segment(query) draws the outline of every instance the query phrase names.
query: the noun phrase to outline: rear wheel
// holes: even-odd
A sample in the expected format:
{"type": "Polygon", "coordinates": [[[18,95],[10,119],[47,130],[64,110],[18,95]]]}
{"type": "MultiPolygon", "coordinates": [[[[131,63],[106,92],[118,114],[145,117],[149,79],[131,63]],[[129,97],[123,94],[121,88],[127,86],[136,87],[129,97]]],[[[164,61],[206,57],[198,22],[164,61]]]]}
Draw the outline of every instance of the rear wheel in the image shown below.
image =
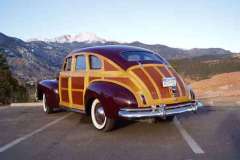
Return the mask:
{"type": "Polygon", "coordinates": [[[109,131],[113,129],[115,124],[115,120],[113,120],[107,117],[106,116],[102,105],[98,99],[95,99],[92,104],[91,109],[91,117],[93,125],[96,129],[105,131],[109,131]]]}
{"type": "Polygon", "coordinates": [[[47,98],[45,94],[43,94],[43,100],[42,101],[43,105],[42,103],[43,107],[43,111],[48,114],[52,113],[53,112],[53,108],[49,106],[48,106],[47,102],[47,98]]]}

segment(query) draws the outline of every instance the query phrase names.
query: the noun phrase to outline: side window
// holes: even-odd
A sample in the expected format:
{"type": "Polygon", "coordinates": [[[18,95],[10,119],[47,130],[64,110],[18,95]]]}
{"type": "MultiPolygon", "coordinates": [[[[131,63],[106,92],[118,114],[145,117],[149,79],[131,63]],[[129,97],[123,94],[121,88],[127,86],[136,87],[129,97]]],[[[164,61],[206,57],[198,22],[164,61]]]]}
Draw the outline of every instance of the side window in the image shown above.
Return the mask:
{"type": "Polygon", "coordinates": [[[64,71],[71,71],[71,69],[72,57],[70,57],[66,59],[66,62],[64,66],[64,71]]]}
{"type": "Polygon", "coordinates": [[[101,69],[102,65],[101,61],[98,57],[91,55],[90,56],[90,69],[101,69]]]}
{"type": "Polygon", "coordinates": [[[86,60],[84,55],[79,55],[81,56],[77,56],[76,59],[76,69],[75,67],[76,71],[82,70],[86,70],[86,60]]]}

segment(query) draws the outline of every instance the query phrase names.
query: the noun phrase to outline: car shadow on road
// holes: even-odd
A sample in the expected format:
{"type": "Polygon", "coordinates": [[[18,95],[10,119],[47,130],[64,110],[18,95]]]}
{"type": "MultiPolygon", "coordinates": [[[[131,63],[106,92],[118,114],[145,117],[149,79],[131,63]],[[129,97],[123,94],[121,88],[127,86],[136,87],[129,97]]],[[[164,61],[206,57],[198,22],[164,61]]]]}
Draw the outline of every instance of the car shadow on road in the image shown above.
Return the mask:
{"type": "MultiPolygon", "coordinates": [[[[170,120],[162,118],[158,118],[156,119],[152,118],[152,119],[135,120],[120,120],[118,121],[115,129],[117,130],[120,129],[125,128],[129,126],[143,121],[148,123],[153,124],[157,123],[164,124],[170,123],[173,121],[171,120],[170,120]]],[[[199,110],[197,112],[185,113],[178,115],[181,117],[183,117],[187,119],[192,118],[196,115],[200,116],[203,115],[209,114],[210,112],[215,111],[213,108],[206,106],[199,108],[199,110]]]]}
{"type": "Polygon", "coordinates": [[[131,120],[120,120],[116,121],[116,127],[115,128],[116,130],[127,127],[133,124],[137,123],[137,121],[131,120]]]}
{"type": "Polygon", "coordinates": [[[190,119],[195,117],[196,116],[204,116],[211,113],[212,112],[217,111],[211,107],[207,106],[205,106],[200,108],[195,112],[191,112],[183,113],[179,115],[177,115],[177,117],[186,119],[190,119]]]}
{"type": "MultiPolygon", "coordinates": [[[[122,120],[118,120],[116,121],[116,125],[114,129],[114,130],[118,130],[119,129],[124,128],[137,122],[138,121],[122,120]]],[[[87,124],[92,125],[91,123],[92,123],[91,121],[91,117],[86,115],[80,114],[79,123],[83,124],[87,124]]]]}
{"type": "MultiPolygon", "coordinates": [[[[115,130],[120,130],[124,128],[126,128],[137,123],[145,122],[150,124],[159,123],[161,124],[170,123],[172,122],[169,120],[158,118],[157,120],[153,119],[134,120],[127,120],[121,119],[123,120],[118,120],[116,121],[116,125],[114,129],[115,130]]],[[[91,118],[92,117],[83,114],[79,114],[79,123],[81,124],[85,124],[92,125],[91,118]]],[[[196,114],[196,115],[200,115],[199,116],[208,114],[210,111],[214,111],[214,110],[208,107],[206,107],[199,109],[199,110],[196,114]]],[[[181,115],[179,115],[180,119],[182,117],[184,117],[184,119],[188,119],[194,117],[195,114],[191,113],[185,113],[181,115]]],[[[66,110],[59,110],[56,112],[63,112],[66,110]]]]}

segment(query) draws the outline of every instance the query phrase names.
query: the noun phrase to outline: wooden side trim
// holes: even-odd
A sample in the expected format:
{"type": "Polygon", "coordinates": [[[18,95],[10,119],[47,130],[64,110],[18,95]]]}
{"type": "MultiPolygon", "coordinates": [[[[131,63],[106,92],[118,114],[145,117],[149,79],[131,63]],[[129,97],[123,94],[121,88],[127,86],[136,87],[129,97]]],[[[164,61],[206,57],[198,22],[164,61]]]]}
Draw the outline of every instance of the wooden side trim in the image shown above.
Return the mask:
{"type": "Polygon", "coordinates": [[[110,80],[117,81],[126,85],[133,89],[136,93],[137,91],[138,93],[139,89],[129,78],[123,77],[105,77],[104,79],[110,80]]]}
{"type": "Polygon", "coordinates": [[[169,92],[169,89],[162,86],[162,82],[163,76],[155,69],[157,68],[151,67],[146,67],[145,69],[151,74],[152,78],[157,85],[157,87],[159,91],[161,94],[161,98],[170,98],[171,96],[169,92]]]}
{"type": "Polygon", "coordinates": [[[151,81],[141,68],[137,68],[132,71],[138,76],[138,78],[142,79],[145,85],[148,89],[148,90],[150,93],[153,99],[158,99],[158,95],[156,90],[154,86],[151,81]]]}
{"type": "Polygon", "coordinates": [[[104,60],[104,70],[107,71],[118,71],[118,68],[117,68],[106,60],[104,60]]]}
{"type": "Polygon", "coordinates": [[[176,78],[179,85],[181,89],[181,96],[186,96],[186,90],[184,86],[184,82],[183,81],[176,72],[172,69],[171,70],[173,74],[176,78]]]}

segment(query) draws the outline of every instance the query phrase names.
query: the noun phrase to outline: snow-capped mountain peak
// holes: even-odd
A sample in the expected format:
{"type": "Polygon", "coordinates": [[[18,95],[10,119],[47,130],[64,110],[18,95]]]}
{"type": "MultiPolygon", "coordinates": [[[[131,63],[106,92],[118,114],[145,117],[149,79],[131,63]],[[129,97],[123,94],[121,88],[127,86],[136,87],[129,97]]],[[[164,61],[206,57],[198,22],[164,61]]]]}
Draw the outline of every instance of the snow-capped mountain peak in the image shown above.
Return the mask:
{"type": "Polygon", "coordinates": [[[78,42],[86,42],[90,43],[97,42],[105,42],[106,40],[100,37],[99,37],[94,33],[87,32],[83,32],[81,33],[80,33],[76,35],[64,35],[57,37],[56,37],[52,39],[47,39],[44,41],[51,42],[65,43],[78,42]]]}

